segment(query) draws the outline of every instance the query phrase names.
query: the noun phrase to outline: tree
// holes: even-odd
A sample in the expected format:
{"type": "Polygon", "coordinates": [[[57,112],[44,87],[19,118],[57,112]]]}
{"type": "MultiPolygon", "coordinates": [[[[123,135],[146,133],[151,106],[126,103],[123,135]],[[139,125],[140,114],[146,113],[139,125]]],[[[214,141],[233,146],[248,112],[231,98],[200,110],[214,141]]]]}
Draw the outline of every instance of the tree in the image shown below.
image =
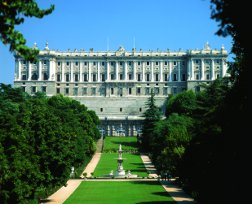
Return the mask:
{"type": "Polygon", "coordinates": [[[187,115],[191,115],[196,107],[196,97],[195,93],[191,90],[189,91],[185,91],[173,96],[168,99],[166,107],[166,117],[168,117],[170,113],[175,113],[187,115]]]}
{"type": "Polygon", "coordinates": [[[155,95],[152,89],[151,91],[151,95],[147,102],[146,103],[147,110],[144,113],[145,121],[144,119],[143,133],[140,140],[142,144],[142,146],[145,151],[149,151],[150,149],[150,139],[152,136],[153,130],[156,122],[160,120],[161,118],[161,113],[159,109],[155,104],[155,99],[154,97],[155,95]]]}
{"type": "Polygon", "coordinates": [[[177,113],[172,113],[167,119],[158,121],[154,128],[153,132],[153,136],[150,142],[152,157],[154,163],[156,167],[159,172],[164,172],[168,171],[177,177],[179,175],[177,167],[183,157],[185,150],[189,144],[190,140],[192,139],[192,135],[190,131],[192,127],[193,121],[190,117],[182,115],[178,115],[177,113]]]}
{"type": "Polygon", "coordinates": [[[32,49],[26,46],[26,41],[22,33],[16,30],[14,26],[24,23],[25,17],[31,17],[42,18],[46,15],[51,14],[54,9],[54,5],[51,5],[49,9],[40,9],[37,4],[35,0],[10,0],[12,1],[4,0],[0,0],[0,28],[1,26],[0,33],[0,38],[3,43],[10,46],[10,52],[16,52],[26,59],[30,61],[34,61],[39,51],[35,49],[32,49]]]}

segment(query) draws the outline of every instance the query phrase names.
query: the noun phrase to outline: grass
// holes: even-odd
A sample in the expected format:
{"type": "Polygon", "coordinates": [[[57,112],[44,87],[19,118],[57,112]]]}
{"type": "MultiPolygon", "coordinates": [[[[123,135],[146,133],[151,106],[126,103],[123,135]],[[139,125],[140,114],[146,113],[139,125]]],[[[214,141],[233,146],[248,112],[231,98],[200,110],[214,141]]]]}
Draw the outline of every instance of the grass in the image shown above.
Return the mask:
{"type": "Polygon", "coordinates": [[[104,153],[109,152],[117,152],[118,149],[120,144],[122,145],[122,149],[127,152],[136,152],[138,151],[137,142],[137,138],[135,137],[117,137],[107,136],[104,141],[104,145],[103,150],[104,153]]]}
{"type": "Polygon", "coordinates": [[[151,204],[159,204],[168,203],[172,204],[176,203],[169,195],[160,184],[159,182],[155,181],[124,181],[120,182],[116,181],[84,181],[80,185],[75,191],[63,204],[75,204],[79,203],[98,204],[102,204],[106,203],[111,204],[151,204]]]}
{"type": "MultiPolygon", "coordinates": [[[[121,156],[126,159],[123,162],[123,167],[127,174],[128,169],[129,170],[130,170],[132,174],[137,174],[139,178],[140,177],[147,177],[148,175],[141,158],[139,154],[134,154],[126,153],[121,156]]],[[[99,162],[95,169],[94,174],[95,177],[99,177],[103,176],[107,174],[107,175],[113,170],[115,174],[115,172],[117,168],[117,162],[116,158],[118,158],[118,153],[103,153],[99,162]]]]}

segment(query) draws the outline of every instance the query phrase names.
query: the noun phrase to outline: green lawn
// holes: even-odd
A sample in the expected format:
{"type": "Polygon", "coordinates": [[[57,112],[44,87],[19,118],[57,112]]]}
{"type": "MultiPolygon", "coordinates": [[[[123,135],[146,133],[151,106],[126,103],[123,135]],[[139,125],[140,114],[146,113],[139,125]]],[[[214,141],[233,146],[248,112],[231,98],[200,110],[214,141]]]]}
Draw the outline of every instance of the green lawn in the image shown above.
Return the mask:
{"type": "Polygon", "coordinates": [[[115,181],[83,181],[80,185],[75,191],[63,204],[77,204],[81,203],[94,204],[150,204],[158,204],[169,203],[171,204],[176,203],[169,195],[160,184],[159,182],[155,181],[121,181],[123,182],[115,181]]]}
{"type": "Polygon", "coordinates": [[[137,142],[137,138],[135,137],[117,137],[107,136],[104,141],[104,142],[103,152],[117,152],[118,149],[120,144],[122,145],[122,149],[126,151],[131,151],[135,152],[138,151],[137,142]]]}
{"type": "MultiPolygon", "coordinates": [[[[113,170],[115,174],[115,172],[117,168],[117,162],[118,154],[116,153],[102,153],[101,158],[98,164],[95,169],[94,174],[95,177],[100,177],[106,175],[107,175],[113,170]]],[[[145,168],[141,158],[139,154],[135,154],[125,153],[126,154],[122,154],[122,157],[126,159],[123,162],[123,167],[127,174],[128,169],[129,170],[130,170],[132,174],[137,174],[139,178],[140,177],[147,177],[148,175],[145,168]]]]}

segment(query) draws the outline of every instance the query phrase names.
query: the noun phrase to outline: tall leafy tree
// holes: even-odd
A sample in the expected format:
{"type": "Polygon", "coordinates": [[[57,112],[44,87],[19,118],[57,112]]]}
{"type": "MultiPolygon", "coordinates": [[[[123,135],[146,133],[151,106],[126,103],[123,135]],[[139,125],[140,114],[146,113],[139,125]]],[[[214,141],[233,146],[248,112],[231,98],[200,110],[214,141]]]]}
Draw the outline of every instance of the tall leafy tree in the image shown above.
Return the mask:
{"type": "Polygon", "coordinates": [[[142,146],[145,151],[149,151],[150,149],[150,142],[153,132],[154,126],[155,128],[155,123],[159,121],[161,118],[161,113],[158,107],[156,106],[155,101],[155,95],[152,89],[151,91],[151,95],[148,99],[146,103],[146,107],[147,107],[146,111],[144,113],[145,121],[144,119],[143,133],[141,137],[141,142],[142,146]]]}
{"type": "Polygon", "coordinates": [[[26,59],[31,61],[35,60],[38,53],[38,50],[30,48],[26,46],[26,41],[22,33],[16,30],[15,26],[19,25],[24,23],[25,17],[31,17],[42,18],[46,15],[51,14],[54,9],[54,5],[51,5],[49,9],[40,9],[37,4],[35,0],[0,0],[0,38],[3,43],[10,46],[9,48],[11,52],[15,51],[21,55],[26,59]]]}

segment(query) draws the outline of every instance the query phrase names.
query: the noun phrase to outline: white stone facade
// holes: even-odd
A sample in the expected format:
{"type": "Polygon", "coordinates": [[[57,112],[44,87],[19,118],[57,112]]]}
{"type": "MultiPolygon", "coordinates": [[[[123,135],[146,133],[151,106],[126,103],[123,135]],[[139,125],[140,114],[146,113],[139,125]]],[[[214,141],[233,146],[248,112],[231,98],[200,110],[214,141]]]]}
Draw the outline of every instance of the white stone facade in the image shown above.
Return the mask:
{"type": "Polygon", "coordinates": [[[40,50],[38,62],[34,64],[25,61],[17,55],[16,57],[15,76],[14,85],[31,94],[39,91],[44,92],[49,96],[57,94],[62,94],[75,99],[86,105],[89,109],[94,110],[102,122],[100,127],[102,134],[109,135],[123,135],[128,136],[140,134],[141,130],[143,117],[142,116],[145,110],[145,104],[150,95],[151,89],[154,90],[157,105],[164,111],[164,103],[170,94],[175,94],[187,89],[192,89],[199,92],[199,83],[208,83],[226,74],[227,68],[226,60],[227,56],[227,52],[223,47],[219,50],[210,49],[208,44],[201,50],[175,51],[145,51],[133,49],[127,52],[122,46],[116,51],[95,51],[91,49],[88,51],[78,50],[62,52],[49,49],[47,43],[44,50],[40,50]]]}

